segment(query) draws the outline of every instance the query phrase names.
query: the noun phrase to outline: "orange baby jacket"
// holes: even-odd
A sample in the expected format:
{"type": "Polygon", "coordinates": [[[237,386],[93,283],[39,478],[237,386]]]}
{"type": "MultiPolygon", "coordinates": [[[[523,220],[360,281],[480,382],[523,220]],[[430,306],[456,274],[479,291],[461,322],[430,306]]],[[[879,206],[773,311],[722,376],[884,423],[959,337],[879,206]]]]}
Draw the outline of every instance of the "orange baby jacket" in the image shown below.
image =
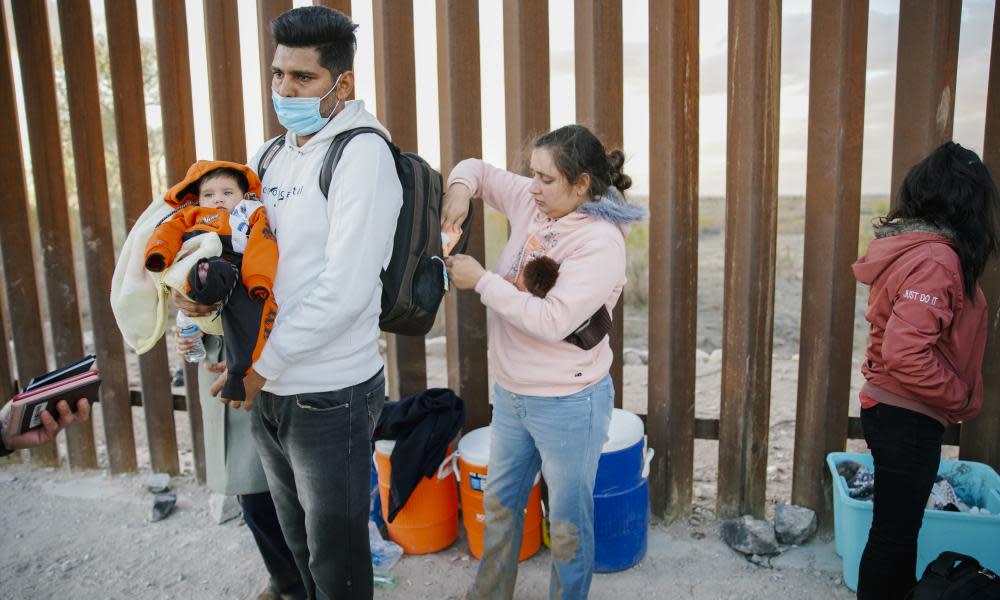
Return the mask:
{"type": "MultiPolygon", "coordinates": [[[[197,204],[198,200],[197,181],[206,174],[219,168],[230,168],[242,172],[248,179],[248,198],[258,199],[261,195],[261,184],[255,173],[246,165],[225,161],[202,161],[194,163],[188,170],[183,180],[172,186],[165,196],[164,201],[176,209],[170,218],[159,224],[150,238],[145,249],[145,261],[147,269],[154,272],[162,271],[172,264],[181,246],[185,240],[205,232],[215,232],[223,242],[223,253],[239,253],[234,250],[230,215],[223,209],[202,207],[197,204]]],[[[259,204],[245,219],[249,229],[243,256],[241,269],[243,282],[251,297],[262,302],[271,296],[278,258],[278,252],[276,240],[269,226],[263,204],[259,204]]]]}

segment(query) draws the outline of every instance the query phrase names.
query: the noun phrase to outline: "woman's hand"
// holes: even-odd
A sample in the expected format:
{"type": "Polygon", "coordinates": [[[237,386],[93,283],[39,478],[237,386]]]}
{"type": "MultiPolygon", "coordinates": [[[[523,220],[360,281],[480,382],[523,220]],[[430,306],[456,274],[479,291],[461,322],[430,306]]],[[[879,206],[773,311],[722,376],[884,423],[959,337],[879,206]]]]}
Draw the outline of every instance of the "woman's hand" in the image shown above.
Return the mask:
{"type": "Polygon", "coordinates": [[[456,182],[451,185],[446,192],[442,201],[441,218],[441,230],[444,232],[460,231],[463,224],[469,213],[472,192],[469,187],[462,183],[456,182]]]}
{"type": "Polygon", "coordinates": [[[217,305],[205,305],[197,303],[187,298],[176,290],[171,290],[171,296],[174,303],[179,309],[188,316],[208,316],[214,314],[218,308],[217,305]]]}
{"type": "Polygon", "coordinates": [[[449,257],[445,259],[448,270],[449,279],[451,284],[457,288],[463,290],[473,289],[486,272],[482,266],[477,260],[470,256],[461,254],[449,257]]]}

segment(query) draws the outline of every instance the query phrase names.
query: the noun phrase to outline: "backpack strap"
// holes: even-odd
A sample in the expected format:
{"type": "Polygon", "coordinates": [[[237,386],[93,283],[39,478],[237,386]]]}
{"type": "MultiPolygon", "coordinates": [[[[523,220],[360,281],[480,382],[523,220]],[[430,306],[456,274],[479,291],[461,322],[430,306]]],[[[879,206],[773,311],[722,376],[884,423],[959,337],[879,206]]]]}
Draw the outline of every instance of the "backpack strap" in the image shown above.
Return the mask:
{"type": "Polygon", "coordinates": [[[261,156],[256,171],[259,180],[263,182],[265,172],[277,154],[285,144],[286,135],[282,134],[271,140],[268,144],[267,148],[261,156]]]}
{"type": "Polygon", "coordinates": [[[384,140],[395,158],[399,154],[399,150],[386,136],[382,131],[371,127],[361,127],[343,131],[335,136],[326,153],[319,174],[319,186],[324,198],[328,198],[328,193],[332,180],[332,175],[342,155],[347,144],[356,136],[369,133],[377,135],[384,140]]]}

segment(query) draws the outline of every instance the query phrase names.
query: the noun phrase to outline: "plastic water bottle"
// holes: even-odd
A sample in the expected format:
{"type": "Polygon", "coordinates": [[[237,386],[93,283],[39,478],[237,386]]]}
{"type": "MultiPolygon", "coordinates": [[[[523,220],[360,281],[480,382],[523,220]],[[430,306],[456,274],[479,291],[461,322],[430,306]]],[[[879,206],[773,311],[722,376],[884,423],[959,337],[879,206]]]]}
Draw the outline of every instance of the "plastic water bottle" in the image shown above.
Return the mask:
{"type": "Polygon", "coordinates": [[[202,361],[206,358],[206,351],[202,339],[202,335],[200,330],[196,323],[181,311],[178,311],[176,322],[179,332],[180,338],[189,338],[193,340],[194,344],[192,348],[185,356],[186,361],[192,363],[198,363],[202,361]]]}
{"type": "Polygon", "coordinates": [[[396,576],[393,574],[384,574],[375,572],[373,575],[373,583],[375,587],[377,587],[391,590],[396,588],[398,584],[396,576]]]}
{"type": "Polygon", "coordinates": [[[372,560],[373,570],[376,574],[389,575],[389,571],[399,560],[403,554],[402,548],[394,542],[387,540],[383,540],[376,524],[372,521],[368,521],[371,559],[372,560]]]}

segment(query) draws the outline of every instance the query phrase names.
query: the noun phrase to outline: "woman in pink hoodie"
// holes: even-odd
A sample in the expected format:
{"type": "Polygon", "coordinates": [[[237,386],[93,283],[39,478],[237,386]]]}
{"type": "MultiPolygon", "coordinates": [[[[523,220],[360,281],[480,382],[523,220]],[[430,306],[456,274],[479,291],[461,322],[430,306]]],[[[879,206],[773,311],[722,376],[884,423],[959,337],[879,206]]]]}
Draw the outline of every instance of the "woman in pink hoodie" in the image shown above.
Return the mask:
{"type": "Polygon", "coordinates": [[[875,225],[876,238],[865,255],[852,266],[857,280],[871,287],[867,311],[870,339],[862,371],[866,381],[860,393],[862,424],[875,466],[874,519],[860,565],[858,596],[861,600],[902,598],[915,584],[917,538],[927,500],[938,470],[944,427],[978,415],[982,401],[982,366],[988,321],[987,301],[977,283],[990,256],[1000,249],[997,190],[986,168],[975,153],[952,142],[942,145],[909,172],[903,183],[896,207],[875,225]]]}
{"type": "Polygon", "coordinates": [[[468,213],[471,198],[477,197],[504,214],[510,223],[510,237],[495,272],[487,271],[473,258],[461,254],[447,259],[451,282],[460,289],[474,289],[489,312],[489,357],[495,378],[488,487],[484,499],[487,512],[483,558],[469,598],[509,599],[513,596],[525,506],[539,467],[548,485],[552,558],[550,598],[585,598],[589,590],[594,557],[592,496],[601,449],[606,440],[615,393],[608,373],[613,358],[608,339],[610,313],[621,295],[626,271],[625,237],[629,225],[645,217],[645,209],[627,203],[622,195],[632,181],[620,171],[625,157],[620,149],[608,154],[599,139],[585,127],[572,124],[541,136],[533,146],[530,178],[492,167],[481,160],[464,160],[451,173],[442,211],[442,227],[446,232],[460,225],[468,213]]]}

